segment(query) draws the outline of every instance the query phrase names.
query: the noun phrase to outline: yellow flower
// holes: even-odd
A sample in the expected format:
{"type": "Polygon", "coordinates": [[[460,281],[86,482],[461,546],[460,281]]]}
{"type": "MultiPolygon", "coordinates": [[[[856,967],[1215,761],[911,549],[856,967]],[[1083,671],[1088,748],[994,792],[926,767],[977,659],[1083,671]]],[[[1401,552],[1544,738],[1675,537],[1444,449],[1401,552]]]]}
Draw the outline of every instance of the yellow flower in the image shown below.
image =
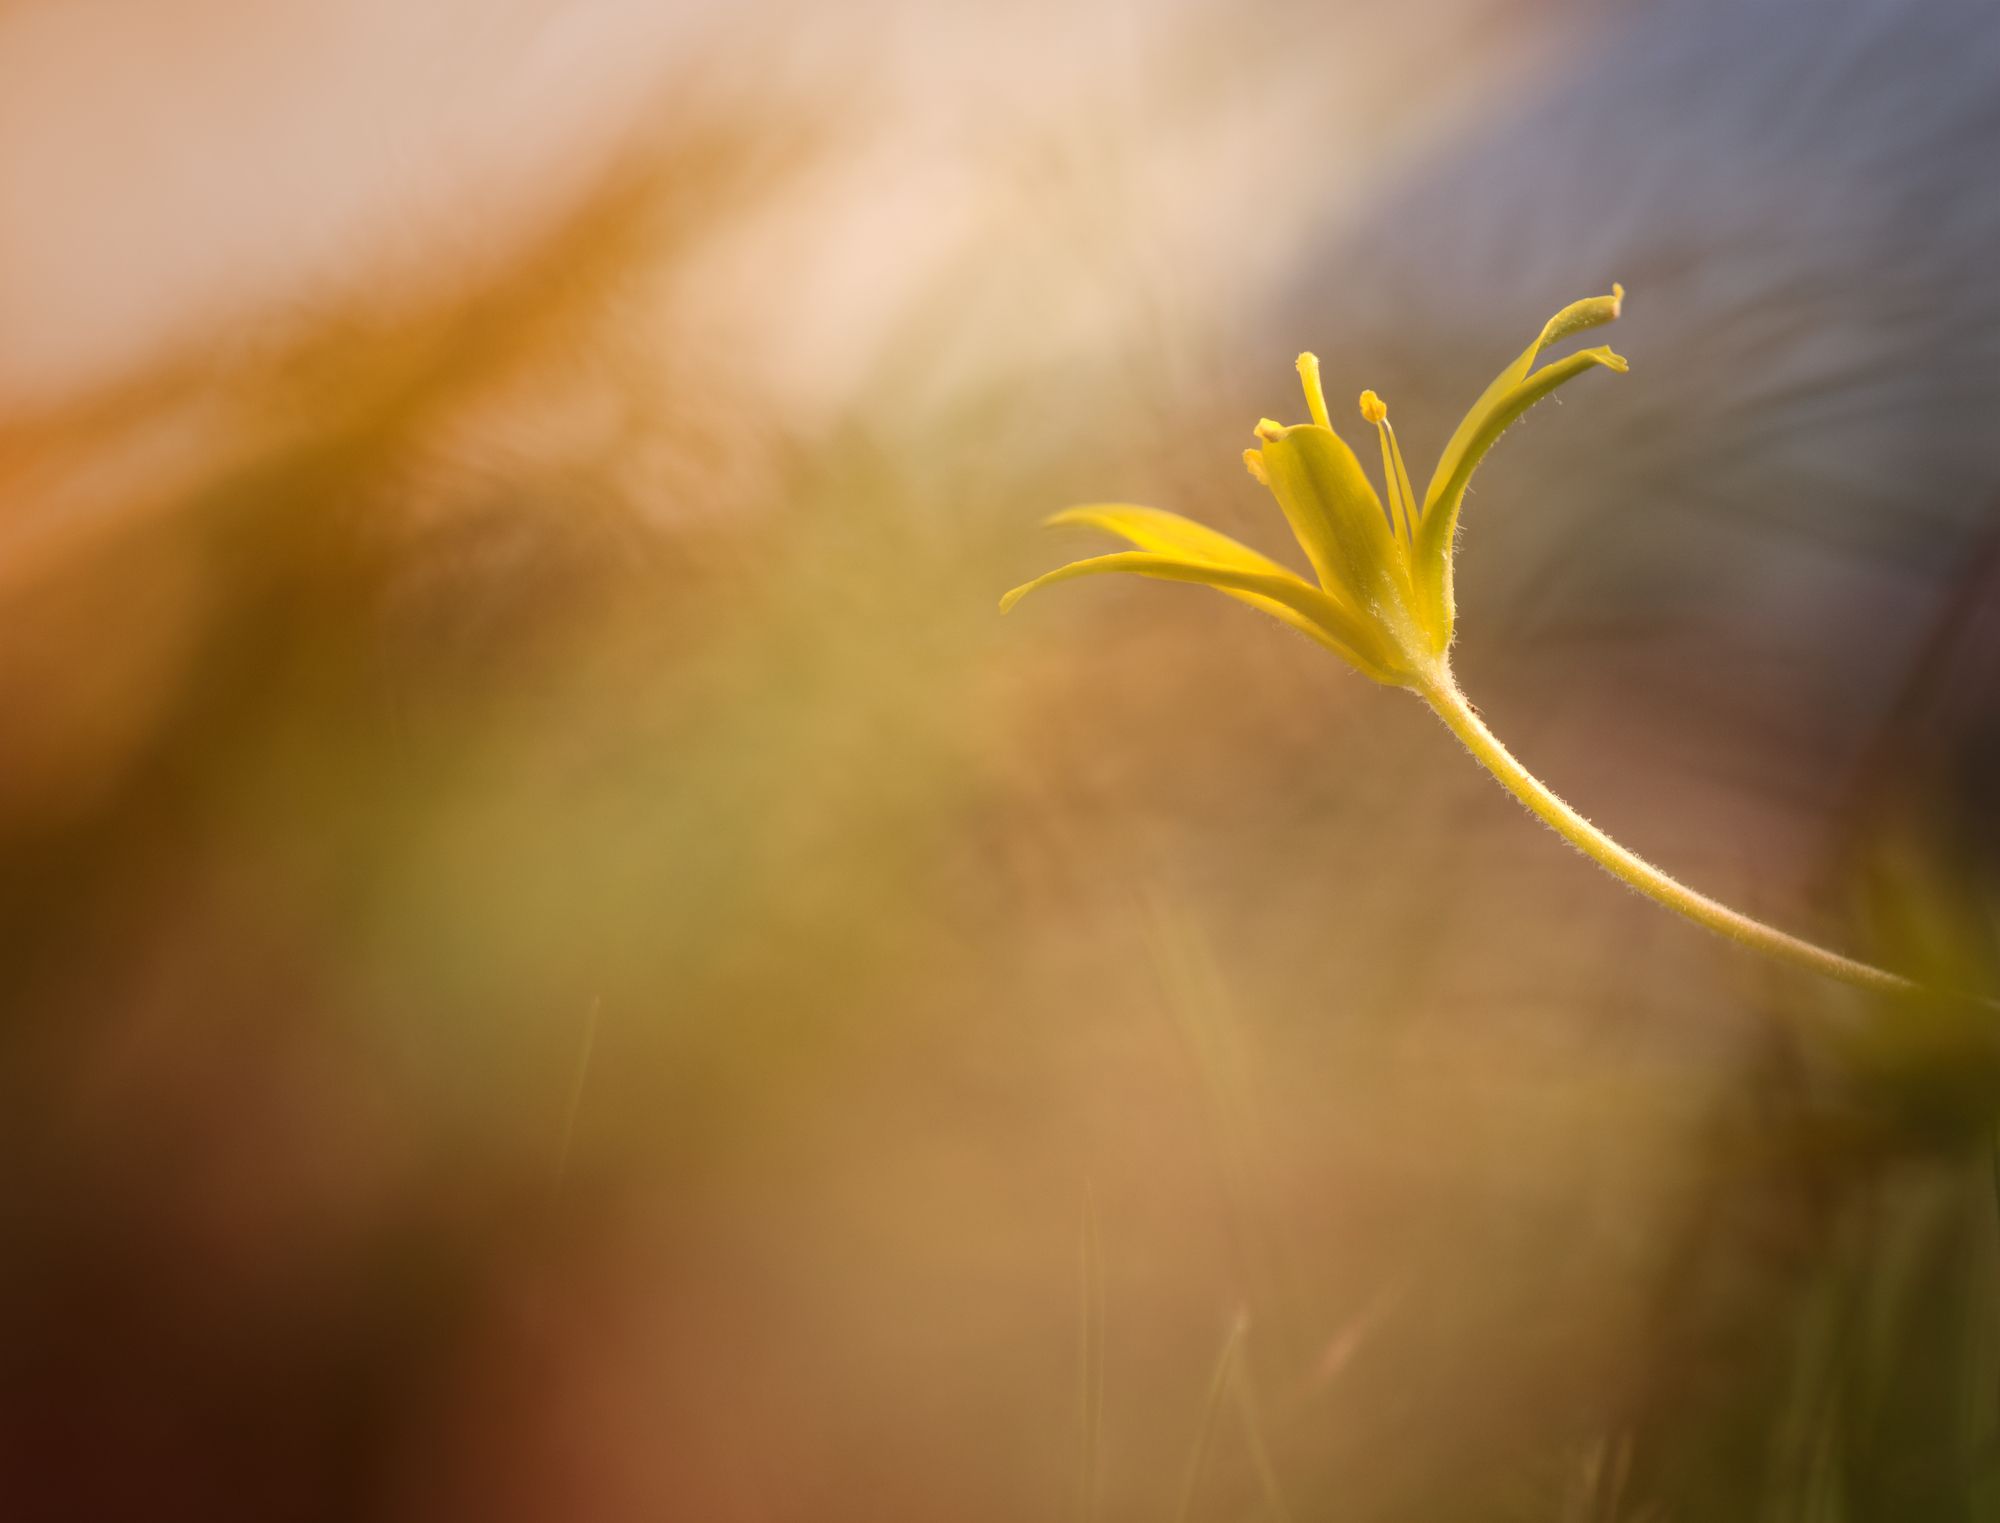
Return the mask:
{"type": "Polygon", "coordinates": [[[1047,522],[1099,528],[1126,539],[1135,549],[1073,562],[1015,589],[1001,599],[1002,612],[1040,586],[1093,574],[1123,572],[1208,585],[1262,610],[1327,646],[1377,682],[1421,688],[1435,686],[1454,633],[1452,554],[1458,513],[1473,470],[1501,433],[1537,401],[1571,378],[1599,364],[1622,373],[1627,363],[1607,347],[1590,348],[1534,369],[1545,346],[1618,317],[1623,291],[1614,285],[1612,294],[1574,303],[1549,320],[1533,343],[1489,385],[1452,435],[1419,503],[1382,401],[1370,390],[1360,396],[1361,415],[1379,431],[1387,507],[1352,451],[1330,426],[1316,356],[1303,353],[1297,362],[1311,421],[1289,427],[1262,419],[1254,430],[1260,446],[1243,454],[1251,475],[1272,490],[1315,574],[1311,582],[1258,552],[1175,513],[1127,504],[1098,504],[1068,509],[1047,522]]]}
{"type": "MultiPolygon", "coordinates": [[[[1316,357],[1304,353],[1297,363],[1312,421],[1289,427],[1262,419],[1255,430],[1260,447],[1244,452],[1249,473],[1273,492],[1314,572],[1315,582],[1214,531],[1173,513],[1123,503],[1070,508],[1048,522],[1092,526],[1121,536],[1135,548],[1066,565],[1006,594],[1002,612],[1039,586],[1097,573],[1120,572],[1205,584],[1264,611],[1327,646],[1377,682],[1408,688],[1423,698],[1474,758],[1536,817],[1623,883],[1707,930],[1776,959],[1875,993],[1903,998],[1936,994],[1905,977],[1799,939],[1694,890],[1620,844],[1584,817],[1513,757],[1458,687],[1448,660],[1454,623],[1452,547],[1463,497],[1478,462],[1512,423],[1560,384],[1597,365],[1623,373],[1627,362],[1606,347],[1588,349],[1534,368],[1547,345],[1619,317],[1623,291],[1615,285],[1610,295],[1574,303],[1549,320],[1533,343],[1490,384],[1448,440],[1421,501],[1416,497],[1383,401],[1371,390],[1360,394],[1361,415],[1379,431],[1387,507],[1329,421],[1316,357]]],[[[2000,999],[1953,995],[1998,1011],[2000,999]]]]}

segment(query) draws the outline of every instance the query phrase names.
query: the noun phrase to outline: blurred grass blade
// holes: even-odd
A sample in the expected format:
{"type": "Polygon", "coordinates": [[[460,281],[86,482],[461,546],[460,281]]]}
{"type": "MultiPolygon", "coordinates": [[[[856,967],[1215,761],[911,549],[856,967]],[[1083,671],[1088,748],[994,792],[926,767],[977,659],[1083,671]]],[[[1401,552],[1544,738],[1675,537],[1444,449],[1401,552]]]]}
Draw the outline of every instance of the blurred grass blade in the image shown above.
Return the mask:
{"type": "Polygon", "coordinates": [[[1189,1523],[1216,1420],[1248,1326],[1248,1310],[1239,1308],[1233,1319],[1217,1359],[1185,1475],[1180,1501],[1175,1514],[1176,1523],[1189,1523]]]}
{"type": "Polygon", "coordinates": [[[1079,1420],[1077,1514],[1082,1523],[1091,1523],[1096,1514],[1100,1470],[1104,1372],[1104,1292],[1100,1229],[1094,1193],[1086,1187],[1080,1232],[1079,1420]]]}
{"type": "Polygon", "coordinates": [[[1267,1515],[1279,1523],[1291,1523],[1292,1513],[1284,1497],[1268,1447],[1261,1410],[1247,1363],[1239,1360],[1231,1383],[1250,1460],[1263,1496],[1267,1515]]]}

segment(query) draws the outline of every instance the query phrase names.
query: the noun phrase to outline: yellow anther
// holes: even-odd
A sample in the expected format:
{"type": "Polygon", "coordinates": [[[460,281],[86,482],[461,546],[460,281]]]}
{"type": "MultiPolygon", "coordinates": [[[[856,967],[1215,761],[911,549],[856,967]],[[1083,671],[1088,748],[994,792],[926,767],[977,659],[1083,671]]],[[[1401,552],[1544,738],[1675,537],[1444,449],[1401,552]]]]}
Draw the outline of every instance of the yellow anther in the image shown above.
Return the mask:
{"type": "Polygon", "coordinates": [[[1616,318],[1622,315],[1622,303],[1625,292],[1621,283],[1613,282],[1611,298],[1611,316],[1616,318]]]}
{"type": "Polygon", "coordinates": [[[1365,420],[1372,424],[1381,424],[1387,417],[1387,407],[1377,393],[1371,389],[1363,391],[1359,400],[1360,411],[1365,420]]]}
{"type": "Polygon", "coordinates": [[[1268,418],[1260,418],[1254,430],[1255,435],[1268,443],[1281,439],[1286,427],[1268,418]]]}
{"type": "Polygon", "coordinates": [[[1249,474],[1262,485],[1269,487],[1270,481],[1260,450],[1245,449],[1242,457],[1249,474]]]}

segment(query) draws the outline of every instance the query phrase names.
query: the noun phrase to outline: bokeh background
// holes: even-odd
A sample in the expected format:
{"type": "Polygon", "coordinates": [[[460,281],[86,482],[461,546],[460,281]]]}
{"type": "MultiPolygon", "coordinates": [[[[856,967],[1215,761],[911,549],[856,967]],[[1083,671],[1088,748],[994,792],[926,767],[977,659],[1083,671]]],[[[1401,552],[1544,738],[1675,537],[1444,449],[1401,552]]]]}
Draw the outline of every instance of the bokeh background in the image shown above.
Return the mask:
{"type": "Polygon", "coordinates": [[[1808,935],[1962,989],[2000,984],[2000,18],[1984,0],[1407,0],[1399,6],[1174,0],[688,5],[661,0],[13,0],[0,9],[0,1515],[9,1519],[432,1520],[1951,1520],[2000,1517],[2000,1251],[1992,1031],[1963,1009],[1891,1009],[1745,957],[1621,890],[1527,819],[1416,705],[1221,598],[1155,583],[1089,582],[996,616],[997,593],[1082,548],[1035,525],[1072,500],[1152,501],[1288,555],[1279,517],[1236,460],[1258,415],[1298,415],[1292,355],[1317,349],[1336,400],[1379,388],[1418,458],[1556,307],[1623,281],[1630,376],[1583,379],[1502,443],[1466,511],[1459,674],[1516,752],[1618,836],[1709,890],[1808,935]]]}

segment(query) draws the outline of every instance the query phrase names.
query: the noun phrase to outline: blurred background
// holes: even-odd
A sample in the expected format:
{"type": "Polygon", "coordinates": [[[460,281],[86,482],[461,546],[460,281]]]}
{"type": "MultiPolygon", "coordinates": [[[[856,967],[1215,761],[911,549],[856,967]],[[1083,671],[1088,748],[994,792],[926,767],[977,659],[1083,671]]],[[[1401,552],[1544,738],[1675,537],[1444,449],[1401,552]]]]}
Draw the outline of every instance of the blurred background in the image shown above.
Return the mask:
{"type": "Polygon", "coordinates": [[[1747,911],[1951,987],[2000,987],[2000,17],[1982,0],[1410,0],[1400,6],[1182,0],[686,5],[664,0],[10,1],[0,36],[0,1517],[270,1520],[1912,1520],[2000,1518],[2000,1262],[1994,1033],[1965,1011],[1886,1008],[1740,954],[1619,888],[1525,817],[1422,710],[1263,619],[1195,589],[1106,579],[995,612],[999,592],[1089,545],[1035,526],[1074,500],[1149,501],[1290,556],[1279,515],[1237,462],[1256,417],[1300,415],[1292,356],[1317,349],[1335,402],[1377,387],[1419,461],[1551,311],[1623,281],[1630,376],[1583,379],[1501,444],[1467,509],[1459,575],[1461,680],[1523,760],[1627,843],[1747,911]]]}

